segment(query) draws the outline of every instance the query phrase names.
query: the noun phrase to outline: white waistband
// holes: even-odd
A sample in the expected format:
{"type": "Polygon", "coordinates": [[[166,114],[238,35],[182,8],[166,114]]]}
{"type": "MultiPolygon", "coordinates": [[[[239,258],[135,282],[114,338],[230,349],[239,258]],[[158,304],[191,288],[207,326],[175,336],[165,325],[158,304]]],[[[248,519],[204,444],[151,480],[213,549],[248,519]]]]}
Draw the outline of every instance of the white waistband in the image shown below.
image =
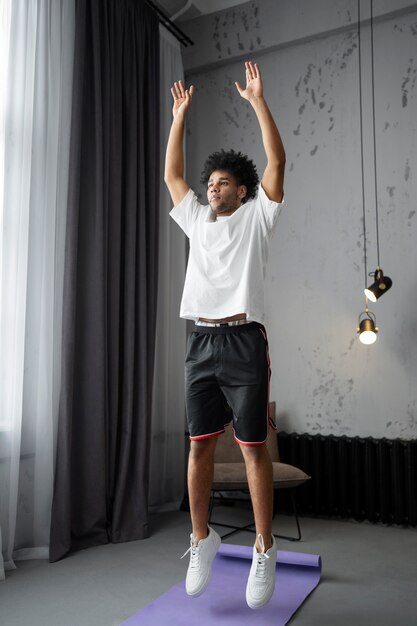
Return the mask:
{"type": "Polygon", "coordinates": [[[229,322],[217,323],[207,322],[199,319],[194,323],[198,326],[214,327],[218,327],[227,325],[230,326],[237,326],[245,324],[250,323],[247,319],[243,319],[230,321],[229,322]]]}

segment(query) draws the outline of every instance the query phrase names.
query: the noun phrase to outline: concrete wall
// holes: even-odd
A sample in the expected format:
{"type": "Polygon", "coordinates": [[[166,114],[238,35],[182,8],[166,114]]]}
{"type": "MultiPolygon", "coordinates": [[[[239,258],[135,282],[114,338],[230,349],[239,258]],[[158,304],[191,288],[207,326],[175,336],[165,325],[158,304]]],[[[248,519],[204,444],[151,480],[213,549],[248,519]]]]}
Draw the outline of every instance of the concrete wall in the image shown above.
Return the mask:
{"type": "MultiPolygon", "coordinates": [[[[361,177],[358,75],[357,2],[350,0],[263,0],[181,24],[196,45],[183,53],[187,79],[197,87],[187,131],[188,181],[197,191],[204,192],[199,183],[201,167],[208,153],[222,147],[240,149],[252,156],[262,174],[265,162],[259,129],[250,106],[236,92],[234,80],[244,81],[243,59],[251,58],[261,65],[268,102],[282,134],[287,154],[285,204],[271,246],[267,281],[267,323],[272,364],[271,398],[277,400],[279,424],[281,430],[339,435],[413,438],[417,437],[417,90],[417,4],[392,0],[376,0],[374,12],[376,131],[381,267],[393,280],[392,290],[371,307],[380,330],[376,344],[364,347],[357,339],[356,328],[359,314],[364,308],[363,202],[361,177]]],[[[371,102],[369,4],[363,2],[362,24],[365,202],[369,272],[377,267],[371,102]]]]}

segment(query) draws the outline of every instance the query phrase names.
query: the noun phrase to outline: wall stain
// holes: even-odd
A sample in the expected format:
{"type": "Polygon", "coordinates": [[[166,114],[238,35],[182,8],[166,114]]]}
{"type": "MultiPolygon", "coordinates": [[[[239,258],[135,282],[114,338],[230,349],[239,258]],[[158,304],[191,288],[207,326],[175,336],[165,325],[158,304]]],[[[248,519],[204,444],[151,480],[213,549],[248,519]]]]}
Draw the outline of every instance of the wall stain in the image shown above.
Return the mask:
{"type": "Polygon", "coordinates": [[[248,18],[248,17],[245,11],[244,13],[243,11],[242,16],[242,21],[244,30],[247,32],[249,31],[248,18]]]}
{"type": "Polygon", "coordinates": [[[413,403],[409,403],[407,407],[408,424],[410,428],[414,428],[417,424],[416,407],[416,402],[414,401],[413,403]]]}
{"type": "Polygon", "coordinates": [[[235,101],[235,94],[234,90],[228,87],[225,87],[223,91],[224,95],[226,96],[230,103],[234,103],[235,101]]]}
{"type": "Polygon", "coordinates": [[[405,169],[404,178],[406,182],[409,180],[410,174],[410,170],[409,161],[407,158],[405,169]]]}
{"type": "MultiPolygon", "coordinates": [[[[310,107],[317,107],[317,111],[326,110],[329,115],[328,120],[327,131],[330,132],[334,129],[335,123],[335,116],[331,115],[334,109],[334,104],[332,101],[333,78],[339,75],[340,70],[345,68],[357,49],[357,33],[351,33],[346,35],[336,49],[321,64],[313,63],[308,63],[303,74],[298,79],[294,87],[296,97],[301,99],[298,109],[298,114],[300,118],[310,111],[310,107]],[[330,96],[326,95],[330,89],[330,96]],[[325,89],[323,84],[325,80],[325,89]],[[303,90],[303,96],[300,94],[303,90]],[[303,84],[305,87],[302,91],[303,84]]],[[[305,135],[300,124],[292,130],[295,136],[305,135]]],[[[315,129],[311,127],[311,122],[309,136],[315,135],[315,129]]],[[[310,153],[313,155],[317,149],[317,147],[310,153]]]]}
{"type": "Polygon", "coordinates": [[[413,68],[412,66],[414,59],[410,57],[409,61],[410,65],[407,69],[406,77],[405,76],[401,85],[402,97],[402,106],[403,108],[407,107],[408,103],[409,89],[413,89],[415,85],[417,76],[417,68],[413,68]]]}
{"type": "Polygon", "coordinates": [[[417,426],[416,405],[415,401],[408,404],[406,413],[407,417],[407,423],[404,423],[399,420],[391,421],[387,421],[386,428],[392,427],[401,434],[410,430],[414,431],[417,426]]]}
{"type": "MultiPolygon", "coordinates": [[[[211,20],[212,38],[214,48],[217,53],[217,59],[220,59],[232,56],[237,52],[242,52],[246,49],[252,51],[256,48],[253,38],[249,42],[248,38],[250,34],[259,31],[260,26],[258,16],[258,8],[253,3],[248,9],[240,10],[231,9],[227,11],[222,15],[214,15],[211,20]],[[236,33],[236,37],[232,43],[231,38],[233,33],[236,33]],[[221,47],[223,42],[225,48],[221,47]]],[[[261,39],[258,35],[255,43],[259,46],[261,43],[261,39]]]]}
{"type": "MultiPolygon", "coordinates": [[[[340,378],[333,369],[322,371],[316,367],[317,376],[321,380],[317,386],[312,390],[311,395],[312,396],[311,405],[314,408],[318,402],[316,418],[322,417],[324,411],[326,417],[330,418],[331,422],[328,426],[331,430],[335,423],[338,427],[345,422],[336,414],[342,412],[347,397],[352,391],[354,387],[354,382],[353,377],[341,382],[340,378]]],[[[310,421],[313,430],[321,430],[324,425],[319,422],[315,422],[313,426],[310,421]]],[[[315,414],[309,414],[309,417],[313,418],[315,414]]],[[[317,359],[321,356],[316,354],[317,359]]]]}
{"type": "MultiPolygon", "coordinates": [[[[356,342],[355,343],[355,339],[351,339],[347,350],[345,351],[347,352],[341,352],[343,353],[339,356],[349,356],[349,353],[352,349],[356,342]]],[[[347,382],[351,383],[351,384],[353,388],[353,378],[349,378],[349,381],[347,382]]]]}
{"type": "Polygon", "coordinates": [[[240,40],[240,34],[238,31],[237,35],[237,39],[238,45],[239,50],[243,51],[245,48],[243,44],[240,40]]]}
{"type": "Polygon", "coordinates": [[[305,109],[307,101],[305,102],[299,107],[298,112],[300,116],[302,115],[305,109]]]}
{"type": "Polygon", "coordinates": [[[316,66],[314,64],[310,63],[307,67],[307,72],[304,77],[304,84],[306,84],[307,85],[311,77],[312,71],[316,66]]]}
{"type": "Polygon", "coordinates": [[[236,128],[239,128],[239,123],[232,117],[228,111],[225,111],[223,112],[226,119],[229,124],[233,124],[236,128]]]}

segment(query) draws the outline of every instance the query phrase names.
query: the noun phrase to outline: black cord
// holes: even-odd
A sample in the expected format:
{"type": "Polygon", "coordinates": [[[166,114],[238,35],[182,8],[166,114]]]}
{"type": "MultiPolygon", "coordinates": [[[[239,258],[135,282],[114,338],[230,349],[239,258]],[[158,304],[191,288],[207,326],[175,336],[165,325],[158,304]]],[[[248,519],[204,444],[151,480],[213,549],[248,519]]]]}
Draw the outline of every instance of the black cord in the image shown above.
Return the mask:
{"type": "Polygon", "coordinates": [[[359,89],[360,111],[360,149],[362,189],[363,224],[364,255],[365,289],[367,286],[368,277],[367,274],[367,257],[366,234],[366,223],[365,200],[364,164],[363,147],[363,115],[362,110],[363,106],[362,99],[362,70],[361,37],[360,14],[360,0],[358,0],[358,6],[357,10],[358,14],[358,26],[357,30],[358,44],[358,54],[359,76],[359,89]]]}
{"type": "Polygon", "coordinates": [[[170,19],[152,0],[145,0],[145,2],[157,15],[160,23],[166,27],[175,37],[177,40],[185,46],[190,45],[194,45],[194,42],[173,22],[170,19]]]}
{"type": "Polygon", "coordinates": [[[371,18],[370,22],[371,30],[371,59],[372,95],[372,104],[373,126],[373,138],[374,160],[375,203],[376,229],[377,257],[377,261],[378,269],[380,266],[379,237],[379,225],[378,202],[377,166],[376,154],[376,142],[375,119],[375,98],[374,75],[374,45],[373,22],[373,0],[370,0],[370,4],[371,18]]]}

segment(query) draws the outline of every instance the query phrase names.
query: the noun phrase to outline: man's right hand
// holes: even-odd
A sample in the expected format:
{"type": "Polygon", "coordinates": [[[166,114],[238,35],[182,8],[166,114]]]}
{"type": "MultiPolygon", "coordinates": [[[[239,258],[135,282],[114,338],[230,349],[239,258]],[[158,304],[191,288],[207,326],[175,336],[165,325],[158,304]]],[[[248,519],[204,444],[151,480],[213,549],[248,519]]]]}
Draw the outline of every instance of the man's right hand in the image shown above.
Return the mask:
{"type": "Polygon", "coordinates": [[[164,179],[169,190],[173,202],[175,206],[184,198],[189,189],[189,185],[184,178],[183,138],[184,132],[186,114],[191,105],[194,89],[193,85],[189,89],[185,89],[182,81],[175,82],[171,90],[174,102],[173,107],[173,120],[170,131],[166,151],[164,179]]]}
{"type": "Polygon", "coordinates": [[[181,80],[174,83],[173,87],[171,88],[171,92],[174,100],[173,109],[173,115],[174,119],[179,115],[185,116],[189,108],[190,108],[194,91],[194,86],[190,86],[190,89],[185,89],[183,82],[181,80]]]}

